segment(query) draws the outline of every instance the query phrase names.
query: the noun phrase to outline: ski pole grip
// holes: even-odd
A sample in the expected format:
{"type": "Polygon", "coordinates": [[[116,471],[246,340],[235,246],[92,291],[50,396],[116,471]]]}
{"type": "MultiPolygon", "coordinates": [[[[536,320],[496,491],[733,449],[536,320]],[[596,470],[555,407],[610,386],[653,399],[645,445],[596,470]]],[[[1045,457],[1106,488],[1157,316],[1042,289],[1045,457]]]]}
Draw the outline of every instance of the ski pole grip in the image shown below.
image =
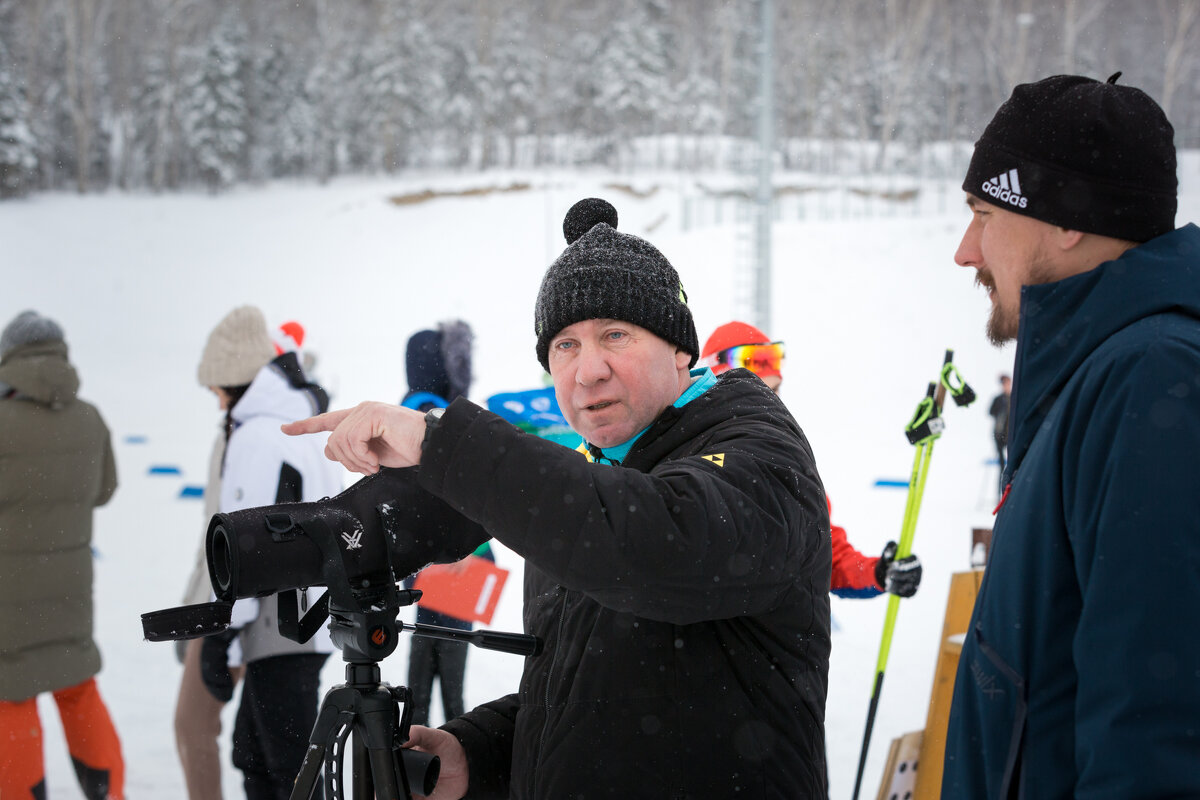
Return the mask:
{"type": "Polygon", "coordinates": [[[957,406],[962,407],[970,405],[976,398],[975,392],[964,380],[954,364],[950,363],[943,366],[941,377],[942,385],[948,390],[957,406]]]}
{"type": "Polygon", "coordinates": [[[934,399],[937,388],[937,384],[930,382],[928,386],[926,397],[920,401],[912,419],[906,428],[906,437],[910,443],[916,445],[928,439],[940,436],[945,427],[943,419],[938,415],[938,409],[934,399]]]}

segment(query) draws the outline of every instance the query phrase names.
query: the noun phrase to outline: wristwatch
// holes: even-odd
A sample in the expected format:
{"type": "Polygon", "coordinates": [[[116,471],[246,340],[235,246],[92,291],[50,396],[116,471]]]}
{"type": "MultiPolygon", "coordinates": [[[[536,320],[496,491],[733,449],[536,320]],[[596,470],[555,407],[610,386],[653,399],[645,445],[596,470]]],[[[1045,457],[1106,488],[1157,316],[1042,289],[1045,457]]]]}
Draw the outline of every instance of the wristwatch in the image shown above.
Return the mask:
{"type": "Polygon", "coordinates": [[[425,415],[426,432],[425,436],[426,440],[436,429],[440,423],[442,417],[446,410],[444,407],[436,407],[429,410],[425,415]]]}

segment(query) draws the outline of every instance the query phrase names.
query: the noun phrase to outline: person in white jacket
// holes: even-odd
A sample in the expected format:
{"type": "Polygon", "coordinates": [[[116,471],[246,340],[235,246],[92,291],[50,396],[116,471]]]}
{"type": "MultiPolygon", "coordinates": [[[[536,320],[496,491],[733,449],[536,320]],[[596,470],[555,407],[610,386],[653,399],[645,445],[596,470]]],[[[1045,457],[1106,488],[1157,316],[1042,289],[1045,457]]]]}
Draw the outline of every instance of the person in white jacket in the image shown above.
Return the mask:
{"type": "MultiPolygon", "coordinates": [[[[218,511],[227,512],[274,503],[312,501],[340,493],[345,472],[323,458],[323,442],[300,442],[281,433],[280,424],[326,408],[329,400],[321,388],[307,381],[294,351],[275,356],[262,312],[248,305],[232,310],[211,333],[198,370],[198,379],[216,393],[226,414],[224,455],[220,466],[218,511]]],[[[229,668],[230,659],[245,663],[245,677],[233,735],[233,764],[243,772],[247,800],[272,800],[289,797],[317,712],[319,673],[332,646],[324,629],[307,643],[296,643],[279,635],[276,597],[259,600],[240,601],[235,607],[230,635],[202,639],[198,661],[200,678],[218,707],[232,696],[234,681],[229,668]]]]}

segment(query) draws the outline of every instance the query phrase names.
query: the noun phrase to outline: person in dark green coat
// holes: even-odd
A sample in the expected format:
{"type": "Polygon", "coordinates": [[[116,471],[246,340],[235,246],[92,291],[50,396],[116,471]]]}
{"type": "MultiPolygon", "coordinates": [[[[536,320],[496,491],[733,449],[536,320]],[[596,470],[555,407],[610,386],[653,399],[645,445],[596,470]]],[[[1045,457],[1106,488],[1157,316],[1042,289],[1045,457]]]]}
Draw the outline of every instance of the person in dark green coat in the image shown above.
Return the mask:
{"type": "Polygon", "coordinates": [[[120,800],[123,796],[124,768],[117,733],[93,680],[102,664],[93,636],[91,536],[93,509],[108,502],[117,487],[116,468],[108,429],[96,408],[76,396],[80,380],[70,361],[61,328],[51,320],[27,310],[13,319],[0,336],[0,733],[0,797],[44,797],[41,736],[36,703],[38,693],[53,692],[79,781],[88,800],[120,800]]]}

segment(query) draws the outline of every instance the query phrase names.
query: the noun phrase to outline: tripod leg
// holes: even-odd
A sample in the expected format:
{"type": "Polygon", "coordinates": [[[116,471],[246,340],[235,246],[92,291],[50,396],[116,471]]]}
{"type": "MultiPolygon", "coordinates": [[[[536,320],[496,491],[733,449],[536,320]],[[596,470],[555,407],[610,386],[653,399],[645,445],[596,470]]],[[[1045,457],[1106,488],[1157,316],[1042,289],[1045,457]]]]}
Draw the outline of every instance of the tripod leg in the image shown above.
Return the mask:
{"type": "Polygon", "coordinates": [[[310,800],[315,789],[324,758],[325,749],[323,745],[310,743],[307,750],[299,772],[295,781],[290,800],[310,800]]]}
{"type": "Polygon", "coordinates": [[[363,705],[357,718],[353,743],[355,786],[352,800],[408,800],[407,785],[402,779],[401,768],[395,755],[398,714],[390,693],[380,692],[363,699],[363,705]]]}
{"type": "Polygon", "coordinates": [[[299,772],[289,800],[310,800],[315,790],[322,765],[326,761],[326,790],[327,800],[338,800],[342,796],[331,789],[333,776],[341,774],[341,747],[345,740],[348,726],[353,724],[354,714],[352,710],[343,710],[339,701],[354,698],[344,698],[345,690],[335,689],[328,692],[322,704],[299,772]]]}
{"type": "Polygon", "coordinates": [[[374,795],[368,795],[360,800],[371,800],[376,797],[380,800],[407,800],[408,794],[400,794],[400,784],[397,779],[395,762],[391,748],[367,748],[363,746],[363,751],[368,754],[371,774],[374,780],[374,795]]]}

